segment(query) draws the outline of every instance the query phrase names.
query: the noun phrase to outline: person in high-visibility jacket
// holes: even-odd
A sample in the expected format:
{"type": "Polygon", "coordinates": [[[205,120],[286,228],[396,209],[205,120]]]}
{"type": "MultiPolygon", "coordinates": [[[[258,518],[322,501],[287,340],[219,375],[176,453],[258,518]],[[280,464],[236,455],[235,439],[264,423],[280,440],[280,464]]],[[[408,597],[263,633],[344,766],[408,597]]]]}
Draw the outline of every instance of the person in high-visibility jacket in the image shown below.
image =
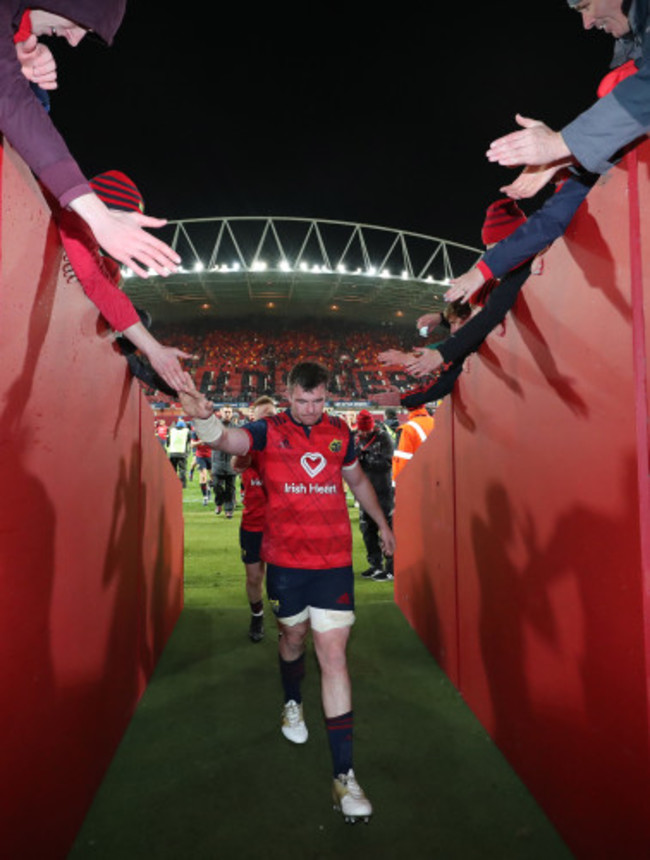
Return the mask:
{"type": "Polygon", "coordinates": [[[392,478],[394,483],[400,473],[413,457],[417,450],[434,428],[434,418],[430,415],[425,406],[420,406],[409,410],[408,419],[402,426],[398,446],[394,452],[392,464],[392,478]]]}

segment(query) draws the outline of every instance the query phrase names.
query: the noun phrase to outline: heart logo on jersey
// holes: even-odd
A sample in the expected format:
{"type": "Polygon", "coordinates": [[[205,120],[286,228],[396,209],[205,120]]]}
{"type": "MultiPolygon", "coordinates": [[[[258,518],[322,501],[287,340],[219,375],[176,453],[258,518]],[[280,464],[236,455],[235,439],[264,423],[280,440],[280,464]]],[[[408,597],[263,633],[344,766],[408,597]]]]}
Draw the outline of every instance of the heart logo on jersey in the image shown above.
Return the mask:
{"type": "Polygon", "coordinates": [[[307,453],[302,456],[300,461],[301,465],[311,479],[312,478],[316,477],[325,467],[327,463],[326,458],[320,453],[307,453]]]}

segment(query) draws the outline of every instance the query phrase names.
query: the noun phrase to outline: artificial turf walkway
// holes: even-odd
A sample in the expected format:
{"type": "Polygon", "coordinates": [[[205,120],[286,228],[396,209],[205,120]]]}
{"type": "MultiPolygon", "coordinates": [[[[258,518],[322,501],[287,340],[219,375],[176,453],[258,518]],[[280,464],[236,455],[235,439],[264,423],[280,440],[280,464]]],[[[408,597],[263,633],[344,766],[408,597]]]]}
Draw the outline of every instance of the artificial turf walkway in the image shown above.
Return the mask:
{"type": "MultiPolygon", "coordinates": [[[[349,649],[355,709],[355,768],[376,810],[371,823],[351,826],[332,810],[330,798],[330,760],[320,708],[318,671],[311,649],[304,689],[305,713],[311,735],[307,744],[297,747],[283,739],[279,730],[281,699],[273,623],[267,611],[267,634],[263,643],[254,646],[246,636],[248,617],[237,539],[239,512],[231,522],[201,506],[196,482],[185,491],[186,545],[185,609],[103,783],[69,857],[73,860],[185,860],[324,860],[382,858],[461,860],[561,860],[572,856],[392,602],[392,584],[356,579],[357,617],[349,649]]],[[[353,508],[356,571],[366,567],[353,508]]]]}

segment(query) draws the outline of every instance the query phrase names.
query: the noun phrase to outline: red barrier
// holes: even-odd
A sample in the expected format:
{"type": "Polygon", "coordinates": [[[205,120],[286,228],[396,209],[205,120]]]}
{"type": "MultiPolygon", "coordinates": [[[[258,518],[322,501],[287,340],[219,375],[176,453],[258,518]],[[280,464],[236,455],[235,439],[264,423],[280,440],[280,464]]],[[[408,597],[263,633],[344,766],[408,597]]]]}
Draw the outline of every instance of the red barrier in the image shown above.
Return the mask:
{"type": "Polygon", "coordinates": [[[2,163],[0,318],[0,462],[4,490],[0,506],[0,735],[2,739],[0,828],[3,857],[64,857],[182,607],[182,502],[180,485],[153,434],[153,418],[100,316],[76,282],[65,278],[57,232],[39,188],[18,157],[7,146],[2,163]]]}
{"type": "Polygon", "coordinates": [[[457,393],[439,409],[435,430],[401,478],[397,494],[396,525],[400,541],[396,563],[397,602],[579,858],[648,858],[650,849],[650,773],[648,699],[649,539],[646,349],[648,327],[642,271],[650,265],[650,238],[640,228],[650,223],[650,145],[640,149],[639,210],[634,199],[635,163],[617,168],[595,188],[566,234],[548,253],[542,277],[530,277],[501,338],[495,332],[460,379],[457,393]]]}

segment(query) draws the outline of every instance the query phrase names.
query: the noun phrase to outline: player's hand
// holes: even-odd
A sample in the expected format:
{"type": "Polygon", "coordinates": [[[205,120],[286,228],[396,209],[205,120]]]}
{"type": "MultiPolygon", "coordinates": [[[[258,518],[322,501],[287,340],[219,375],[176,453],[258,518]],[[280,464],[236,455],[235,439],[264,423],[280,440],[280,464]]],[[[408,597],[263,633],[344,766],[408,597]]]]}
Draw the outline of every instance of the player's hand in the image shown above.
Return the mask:
{"type": "Polygon", "coordinates": [[[22,74],[31,82],[36,84],[44,90],[53,90],[57,88],[57,65],[49,48],[38,41],[36,36],[32,34],[24,41],[16,44],[16,54],[21,67],[22,74]]]}
{"type": "Polygon", "coordinates": [[[179,359],[184,358],[189,359],[194,357],[192,355],[176,348],[162,345],[158,343],[155,347],[151,348],[147,351],[147,356],[153,368],[171,387],[177,391],[185,384],[185,373],[180,363],[179,359]]]}
{"type": "Polygon", "coordinates": [[[516,121],[523,129],[500,138],[492,142],[486,154],[489,161],[498,163],[503,166],[536,165],[549,165],[553,162],[569,158],[571,153],[561,134],[550,129],[545,123],[517,114],[516,121]]]}
{"type": "Polygon", "coordinates": [[[399,365],[403,365],[410,355],[405,352],[395,349],[390,349],[378,354],[377,358],[380,363],[385,366],[399,365]]]}
{"type": "Polygon", "coordinates": [[[380,544],[383,554],[390,557],[394,556],[396,545],[395,538],[393,532],[387,524],[382,528],[380,530],[380,544]]]}
{"type": "Polygon", "coordinates": [[[443,358],[439,351],[425,348],[415,348],[412,352],[405,366],[407,372],[416,377],[423,377],[431,374],[441,367],[444,362],[443,358]]]}
{"type": "Polygon", "coordinates": [[[245,455],[236,455],[232,457],[231,462],[232,467],[239,475],[243,472],[251,465],[252,459],[251,454],[245,455]]]}
{"type": "Polygon", "coordinates": [[[177,387],[180,401],[186,415],[191,418],[200,418],[205,419],[210,417],[214,412],[213,406],[205,395],[201,394],[196,387],[194,381],[188,372],[183,372],[181,385],[177,387]]]}
{"type": "Polygon", "coordinates": [[[480,269],[474,267],[459,277],[451,280],[452,287],[444,294],[446,301],[451,302],[461,299],[462,303],[467,303],[474,294],[482,287],[486,280],[480,269]]]}

